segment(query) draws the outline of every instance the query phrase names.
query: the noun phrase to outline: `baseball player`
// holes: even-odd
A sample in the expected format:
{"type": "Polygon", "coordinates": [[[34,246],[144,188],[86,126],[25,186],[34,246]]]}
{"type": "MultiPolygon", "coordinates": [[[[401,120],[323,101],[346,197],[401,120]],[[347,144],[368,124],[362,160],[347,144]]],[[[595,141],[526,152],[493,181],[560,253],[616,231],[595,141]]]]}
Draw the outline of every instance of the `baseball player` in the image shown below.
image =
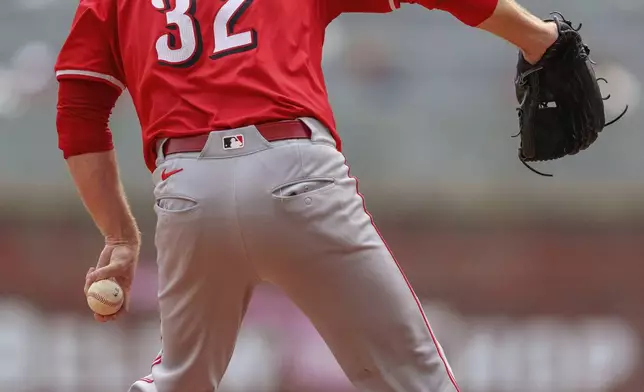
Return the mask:
{"type": "MultiPolygon", "coordinates": [[[[361,391],[435,392],[460,391],[455,377],[405,275],[377,230],[345,162],[320,67],[326,26],[343,12],[387,13],[400,7],[399,0],[81,0],[68,37],[61,50],[55,69],[59,85],[57,124],[60,146],[82,199],[106,241],[96,266],[86,274],[85,290],[93,281],[115,278],[125,291],[126,306],[113,317],[94,316],[101,322],[119,318],[126,310],[128,296],[139,254],[140,234],[123,192],[107,119],[120,94],[128,88],[141,123],[145,162],[152,173],[157,219],[156,237],[162,348],[149,376],[134,383],[131,392],[203,392],[216,390],[232,355],[238,331],[254,287],[262,281],[279,286],[312,321],[352,383],[361,391]]],[[[486,30],[518,46],[527,60],[535,63],[558,37],[557,26],[532,16],[511,0],[412,0],[425,8],[446,10],[466,24],[486,30]]]]}

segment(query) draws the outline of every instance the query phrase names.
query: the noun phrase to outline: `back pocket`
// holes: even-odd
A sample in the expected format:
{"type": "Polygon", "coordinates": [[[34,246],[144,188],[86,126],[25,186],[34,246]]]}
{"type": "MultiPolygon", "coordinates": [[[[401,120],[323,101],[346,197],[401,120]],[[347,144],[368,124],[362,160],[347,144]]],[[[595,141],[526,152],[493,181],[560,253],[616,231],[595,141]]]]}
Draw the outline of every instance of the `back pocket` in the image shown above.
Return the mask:
{"type": "Polygon", "coordinates": [[[281,185],[273,189],[272,192],[273,197],[280,199],[285,199],[294,198],[302,195],[306,195],[316,193],[331,188],[335,186],[335,180],[332,178],[309,178],[289,182],[281,185]]]}
{"type": "Polygon", "coordinates": [[[197,201],[191,198],[183,196],[162,196],[157,198],[155,204],[156,209],[166,212],[186,212],[195,209],[198,205],[197,201]]]}

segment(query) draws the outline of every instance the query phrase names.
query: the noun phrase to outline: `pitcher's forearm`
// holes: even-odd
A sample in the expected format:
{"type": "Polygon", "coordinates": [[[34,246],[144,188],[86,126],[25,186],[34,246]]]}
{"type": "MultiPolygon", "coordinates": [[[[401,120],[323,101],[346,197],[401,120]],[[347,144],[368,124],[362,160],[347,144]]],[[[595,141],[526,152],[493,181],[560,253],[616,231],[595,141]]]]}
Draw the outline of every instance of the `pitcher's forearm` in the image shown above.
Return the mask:
{"type": "Polygon", "coordinates": [[[513,0],[498,0],[495,10],[491,16],[476,27],[489,32],[505,40],[519,48],[523,53],[526,60],[532,63],[536,63],[542,56],[547,49],[554,43],[558,36],[557,26],[553,23],[546,22],[527,11],[513,0]]]}
{"type": "Polygon", "coordinates": [[[527,11],[513,0],[400,0],[406,2],[418,3],[430,9],[439,9],[450,13],[463,23],[489,32],[503,39],[519,48],[524,54],[526,60],[533,63],[538,61],[549,47],[554,43],[558,36],[557,26],[553,23],[547,23],[527,11]]]}
{"type": "Polygon", "coordinates": [[[66,161],[82,200],[97,226],[108,242],[113,243],[125,242],[130,243],[138,243],[140,239],[139,231],[125,196],[118,172],[118,169],[114,150],[102,152],[90,153],[69,157],[66,161]]]}

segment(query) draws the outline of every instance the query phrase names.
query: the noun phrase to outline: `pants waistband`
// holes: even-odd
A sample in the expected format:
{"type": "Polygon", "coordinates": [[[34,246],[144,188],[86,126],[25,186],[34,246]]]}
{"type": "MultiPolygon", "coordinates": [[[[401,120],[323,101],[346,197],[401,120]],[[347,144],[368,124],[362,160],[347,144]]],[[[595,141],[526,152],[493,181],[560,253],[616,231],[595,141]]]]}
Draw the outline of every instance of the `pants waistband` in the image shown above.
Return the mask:
{"type": "Polygon", "coordinates": [[[200,158],[228,158],[246,155],[270,148],[277,142],[292,142],[298,139],[306,139],[314,143],[323,143],[336,147],[335,141],[329,130],[316,119],[304,117],[294,120],[255,125],[220,131],[214,131],[204,134],[178,138],[170,138],[162,139],[157,142],[157,166],[168,156],[176,154],[193,154],[198,153],[200,158]]]}

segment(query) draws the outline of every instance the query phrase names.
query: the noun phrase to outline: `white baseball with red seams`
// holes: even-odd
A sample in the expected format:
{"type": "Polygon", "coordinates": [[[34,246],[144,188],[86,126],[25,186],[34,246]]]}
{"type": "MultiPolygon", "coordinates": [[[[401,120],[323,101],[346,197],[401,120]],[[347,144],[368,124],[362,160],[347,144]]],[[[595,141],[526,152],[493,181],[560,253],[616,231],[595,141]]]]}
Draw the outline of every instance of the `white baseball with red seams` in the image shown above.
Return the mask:
{"type": "Polygon", "coordinates": [[[92,284],[89,288],[87,294],[87,301],[89,306],[92,311],[100,315],[106,316],[114,314],[119,311],[123,304],[123,290],[117,283],[111,280],[101,280],[92,284]]]}

